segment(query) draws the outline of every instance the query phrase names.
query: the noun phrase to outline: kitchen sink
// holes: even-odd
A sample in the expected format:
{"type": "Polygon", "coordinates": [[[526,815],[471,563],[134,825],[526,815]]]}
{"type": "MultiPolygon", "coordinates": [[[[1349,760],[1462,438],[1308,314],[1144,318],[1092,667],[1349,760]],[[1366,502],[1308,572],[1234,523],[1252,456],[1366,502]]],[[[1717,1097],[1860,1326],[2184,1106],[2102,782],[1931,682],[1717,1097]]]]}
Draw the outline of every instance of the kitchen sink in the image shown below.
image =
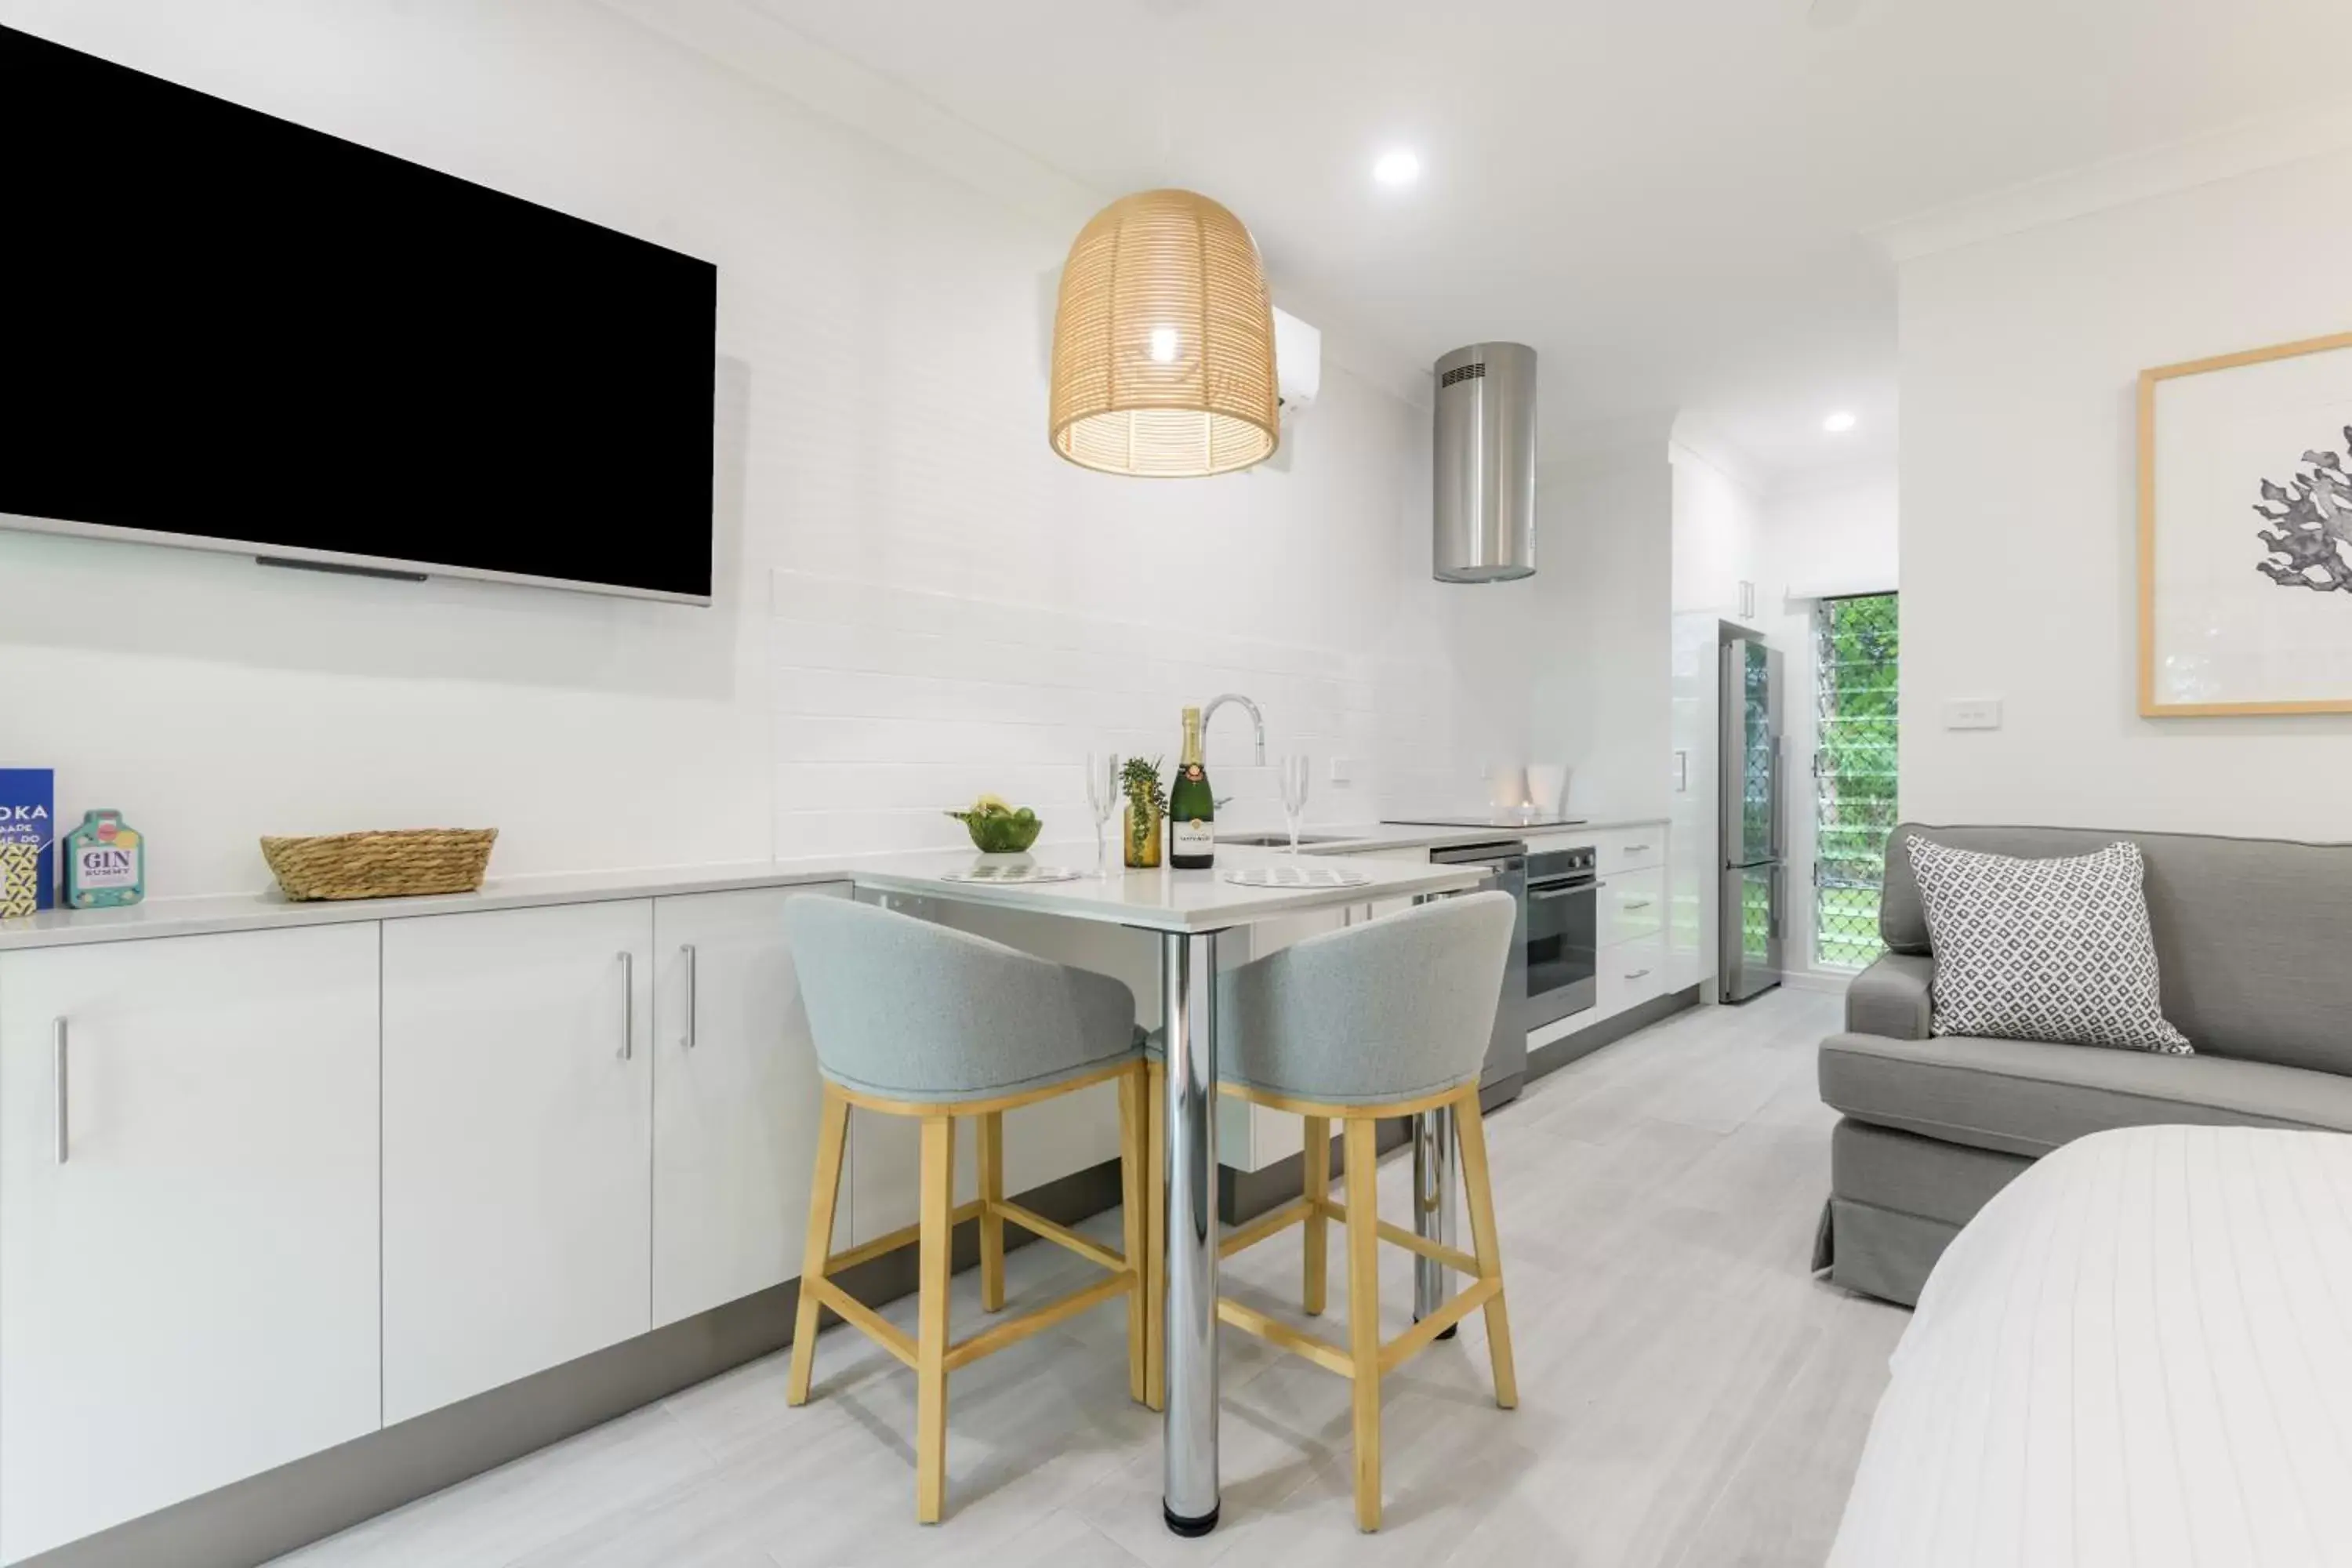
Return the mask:
{"type": "MultiPolygon", "coordinates": [[[[1216,836],[1216,843],[1243,847],[1287,847],[1292,841],[1286,831],[1241,833],[1216,836]]],[[[1297,841],[1301,847],[1347,841],[1340,836],[1301,833],[1297,841]]]]}

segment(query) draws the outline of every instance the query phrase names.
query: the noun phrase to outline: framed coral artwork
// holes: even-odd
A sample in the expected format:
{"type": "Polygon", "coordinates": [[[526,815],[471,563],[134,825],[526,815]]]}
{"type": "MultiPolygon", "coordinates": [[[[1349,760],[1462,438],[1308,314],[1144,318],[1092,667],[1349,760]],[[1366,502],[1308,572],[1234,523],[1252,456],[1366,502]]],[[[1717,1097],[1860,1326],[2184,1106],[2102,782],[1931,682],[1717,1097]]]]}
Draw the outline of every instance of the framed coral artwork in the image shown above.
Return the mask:
{"type": "Polygon", "coordinates": [[[2140,629],[2140,712],[2148,717],[2352,712],[2352,331],[2144,371],[2138,387],[2140,629]]]}

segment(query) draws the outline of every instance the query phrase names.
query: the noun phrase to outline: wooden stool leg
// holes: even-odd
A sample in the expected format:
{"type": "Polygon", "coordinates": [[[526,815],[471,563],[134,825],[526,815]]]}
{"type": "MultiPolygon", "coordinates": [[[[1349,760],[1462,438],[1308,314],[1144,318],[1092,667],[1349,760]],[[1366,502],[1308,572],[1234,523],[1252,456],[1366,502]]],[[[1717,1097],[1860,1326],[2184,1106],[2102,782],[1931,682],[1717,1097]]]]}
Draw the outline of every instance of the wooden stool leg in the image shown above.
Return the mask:
{"type": "Polygon", "coordinates": [[[1330,1134],[1328,1119],[1308,1115],[1303,1119],[1304,1196],[1308,1205],[1303,1224],[1304,1244],[1303,1310],[1309,1316],[1320,1315],[1326,1308],[1328,1254],[1328,1217],[1320,1205],[1328,1202],[1329,1188],[1330,1134]]]}
{"type": "Polygon", "coordinates": [[[1149,1143],[1145,1125],[1150,1098],[1145,1070],[1140,1065],[1118,1079],[1122,1202],[1122,1246],[1130,1282],[1127,1302],[1130,1397],[1136,1404],[1148,1404],[1148,1297],[1158,1281],[1158,1270],[1151,1262],[1148,1242],[1146,1168],[1149,1143]]]}
{"type": "Polygon", "coordinates": [[[787,1400],[789,1405],[802,1405],[809,1397],[821,1305],[809,1285],[824,1277],[830,1257],[850,1106],[829,1084],[824,1088],[797,1309],[787,1400]]]}
{"type": "Polygon", "coordinates": [[[1147,1407],[1159,1411],[1165,1407],[1165,1338],[1166,1175],[1165,1073],[1162,1065],[1149,1065],[1146,1120],[1146,1256],[1149,1263],[1146,1309],[1146,1400],[1147,1407]]]}
{"type": "Polygon", "coordinates": [[[1378,1268],[1376,1121],[1369,1118],[1351,1118],[1343,1123],[1349,1268],[1349,1330],[1353,1374],[1354,1487],[1359,1530],[1377,1531],[1381,1519],[1381,1392],[1378,1268]]]}
{"type": "Polygon", "coordinates": [[[1475,1085],[1455,1107],[1457,1141],[1479,1279],[1496,1280],[1498,1289],[1484,1309],[1497,1405],[1512,1409],[1518,1402],[1505,1296],[1500,1288],[1503,1274],[1482,1115],[1475,1085]]]}
{"type": "Polygon", "coordinates": [[[1004,1224],[1001,1209],[1004,1197],[1003,1112],[987,1112],[979,1117],[977,1160],[981,1205],[979,1223],[982,1308],[991,1313],[1001,1310],[1004,1303],[1004,1224]]]}
{"type": "Polygon", "coordinates": [[[942,1516],[946,1463],[947,1376],[944,1361],[948,1344],[951,1246],[954,1121],[950,1115],[926,1116],[921,1127],[918,1332],[917,1518],[920,1523],[937,1523],[942,1516]]]}

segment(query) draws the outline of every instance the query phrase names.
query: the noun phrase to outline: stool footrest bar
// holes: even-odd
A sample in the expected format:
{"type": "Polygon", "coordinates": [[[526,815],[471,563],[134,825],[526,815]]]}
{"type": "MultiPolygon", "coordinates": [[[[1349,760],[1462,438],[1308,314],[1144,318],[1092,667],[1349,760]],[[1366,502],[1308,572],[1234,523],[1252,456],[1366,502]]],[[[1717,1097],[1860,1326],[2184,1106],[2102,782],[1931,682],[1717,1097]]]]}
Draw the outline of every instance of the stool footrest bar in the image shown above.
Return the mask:
{"type": "Polygon", "coordinates": [[[1124,1271],[1067,1294],[1034,1310],[999,1324],[949,1347],[943,1363],[949,1373],[1041,1332],[1104,1301],[1127,1293],[1135,1284],[1134,1277],[1124,1271]]]}
{"type": "Polygon", "coordinates": [[[856,1300],[828,1279],[802,1281],[801,1289],[814,1295],[818,1300],[834,1310],[846,1322],[861,1331],[910,1369],[918,1368],[919,1359],[914,1339],[864,1303],[856,1300]]]}
{"type": "Polygon", "coordinates": [[[1065,1226],[1016,1204],[999,1200],[992,1205],[997,1215],[1106,1269],[1119,1273],[1127,1269],[1129,1262],[1120,1255],[1065,1226]]]}
{"type": "Polygon", "coordinates": [[[1259,1216],[1225,1235],[1220,1242],[1220,1258],[1228,1258],[1305,1221],[1309,1216],[1312,1206],[1308,1199],[1297,1199],[1259,1216]]]}
{"type": "Polygon", "coordinates": [[[1302,1331],[1230,1298],[1219,1298],[1218,1311],[1220,1321],[1302,1357],[1328,1371],[1351,1378],[1356,1375],[1356,1366],[1348,1351],[1337,1344],[1302,1331]]]}
{"type": "Polygon", "coordinates": [[[1405,1363],[1456,1325],[1472,1311],[1481,1309],[1502,1291],[1500,1279],[1485,1279],[1472,1284],[1404,1333],[1381,1347],[1378,1370],[1384,1374],[1405,1363]]]}
{"type": "MultiPolygon", "coordinates": [[[[838,1273],[919,1241],[920,1222],[903,1227],[844,1252],[833,1255],[826,1259],[825,1268],[828,1275],[838,1273]]],[[[958,1225],[979,1216],[982,1206],[981,1200],[976,1199],[955,1207],[950,1215],[950,1224],[958,1225]]]]}

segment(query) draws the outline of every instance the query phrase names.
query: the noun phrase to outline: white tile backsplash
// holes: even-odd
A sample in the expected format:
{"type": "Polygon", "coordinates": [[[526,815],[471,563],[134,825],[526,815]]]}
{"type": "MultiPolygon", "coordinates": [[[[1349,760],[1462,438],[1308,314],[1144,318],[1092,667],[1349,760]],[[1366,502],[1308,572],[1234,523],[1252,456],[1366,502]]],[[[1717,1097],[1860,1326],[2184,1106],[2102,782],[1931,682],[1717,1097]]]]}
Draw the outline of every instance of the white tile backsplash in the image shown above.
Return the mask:
{"type": "Polygon", "coordinates": [[[1395,800],[1448,798],[1475,774],[1454,747],[1458,685],[1446,664],[1218,631],[1186,632],[1095,610],[978,598],[778,570],[772,622],[779,855],[956,845],[963,830],[941,814],[988,790],[1039,811],[1054,838],[1090,837],[1081,762],[1089,750],[1176,756],[1180,710],[1229,689],[1247,692],[1266,713],[1268,766],[1254,764],[1246,712],[1221,710],[1206,740],[1212,775],[1234,825],[1269,827],[1281,822],[1274,761],[1293,750],[1357,760],[1352,784],[1335,788],[1318,775],[1309,817],[1324,821],[1370,820],[1395,800]]]}

